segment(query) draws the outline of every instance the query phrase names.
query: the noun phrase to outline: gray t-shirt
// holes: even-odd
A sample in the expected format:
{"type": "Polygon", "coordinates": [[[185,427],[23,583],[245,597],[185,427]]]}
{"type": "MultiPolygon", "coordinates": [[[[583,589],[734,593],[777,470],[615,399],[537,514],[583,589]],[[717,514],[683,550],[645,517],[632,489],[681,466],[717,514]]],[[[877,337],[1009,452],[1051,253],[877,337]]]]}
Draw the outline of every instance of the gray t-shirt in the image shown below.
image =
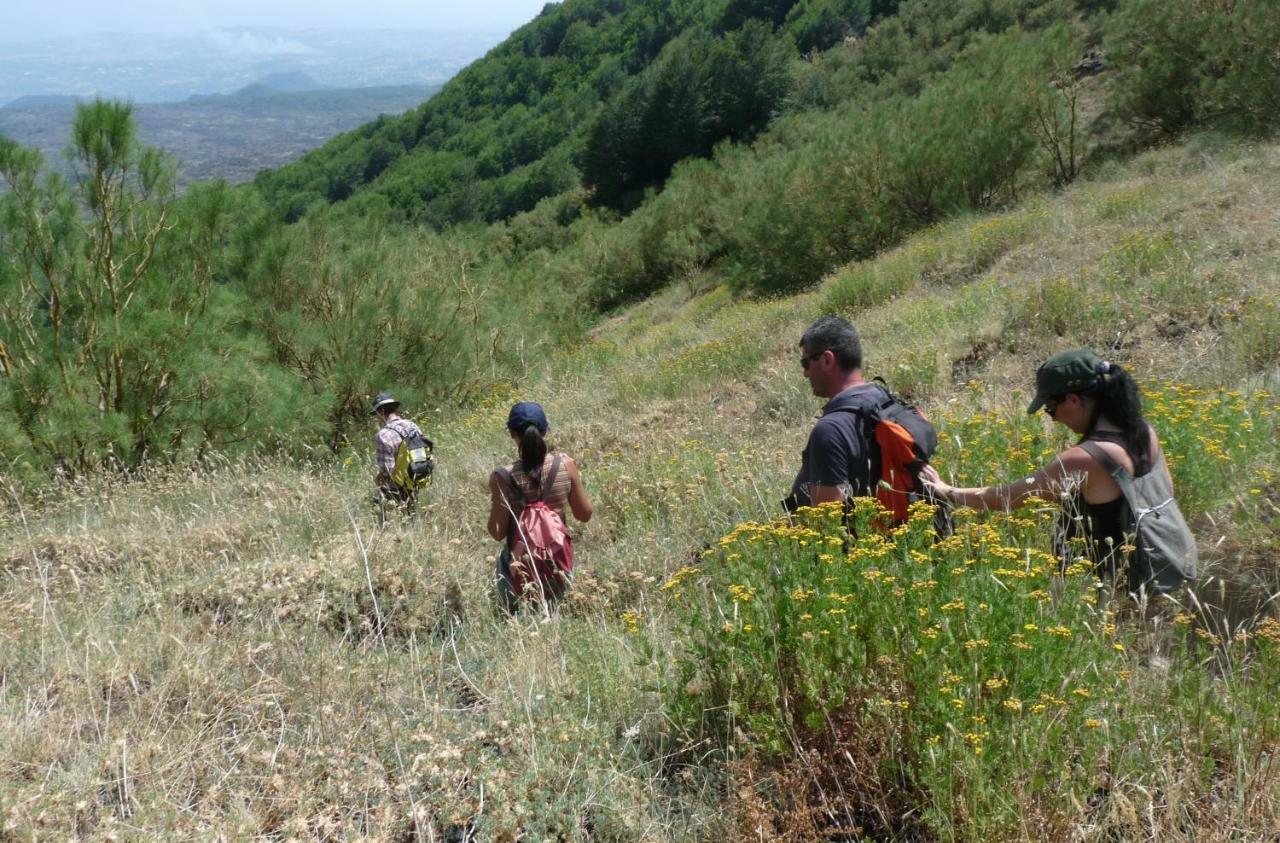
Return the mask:
{"type": "Polygon", "coordinates": [[[822,415],[816,422],[803,452],[801,468],[793,483],[792,492],[798,506],[810,505],[809,485],[814,484],[841,488],[847,497],[868,495],[870,491],[870,464],[873,454],[866,434],[867,428],[863,416],[845,409],[869,398],[880,400],[886,397],[882,389],[874,383],[863,383],[845,390],[832,398],[823,408],[822,415]]]}

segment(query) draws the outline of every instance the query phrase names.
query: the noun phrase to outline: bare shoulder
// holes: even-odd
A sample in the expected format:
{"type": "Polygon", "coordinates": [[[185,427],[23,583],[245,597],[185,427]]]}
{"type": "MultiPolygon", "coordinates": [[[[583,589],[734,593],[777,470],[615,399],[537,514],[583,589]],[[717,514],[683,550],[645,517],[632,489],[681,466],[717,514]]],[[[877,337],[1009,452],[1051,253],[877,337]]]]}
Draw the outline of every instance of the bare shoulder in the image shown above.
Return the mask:
{"type": "MultiPolygon", "coordinates": [[[[1133,460],[1123,446],[1113,442],[1096,440],[1091,443],[1101,449],[1121,466],[1132,472],[1134,468],[1133,460]]],[[[1079,445],[1064,451],[1062,456],[1066,458],[1068,454],[1072,455],[1071,459],[1078,468],[1083,470],[1096,469],[1101,469],[1106,473],[1105,467],[1100,465],[1095,458],[1079,445]]]]}
{"type": "Polygon", "coordinates": [[[1096,462],[1088,452],[1079,446],[1073,446],[1061,452],[1053,459],[1053,463],[1059,465],[1067,471],[1086,471],[1095,466],[1096,462]]]}

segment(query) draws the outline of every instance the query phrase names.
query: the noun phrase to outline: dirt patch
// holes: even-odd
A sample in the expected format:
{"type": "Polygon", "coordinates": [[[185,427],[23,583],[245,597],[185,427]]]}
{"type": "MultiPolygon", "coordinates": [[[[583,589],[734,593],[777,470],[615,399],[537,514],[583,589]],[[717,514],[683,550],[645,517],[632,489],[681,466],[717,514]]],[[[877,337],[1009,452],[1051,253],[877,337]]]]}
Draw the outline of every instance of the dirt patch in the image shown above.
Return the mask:
{"type": "Polygon", "coordinates": [[[795,841],[846,841],[865,840],[932,841],[936,837],[922,822],[917,809],[927,801],[912,773],[915,761],[887,743],[888,731],[868,729],[857,721],[855,705],[831,717],[828,729],[794,737],[795,751],[784,758],[765,762],[752,756],[736,765],[738,786],[732,800],[739,839],[795,841]]]}
{"type": "Polygon", "coordinates": [[[975,379],[985,368],[999,350],[995,345],[984,340],[979,340],[966,354],[953,361],[951,365],[951,382],[956,385],[963,384],[975,379]]]}

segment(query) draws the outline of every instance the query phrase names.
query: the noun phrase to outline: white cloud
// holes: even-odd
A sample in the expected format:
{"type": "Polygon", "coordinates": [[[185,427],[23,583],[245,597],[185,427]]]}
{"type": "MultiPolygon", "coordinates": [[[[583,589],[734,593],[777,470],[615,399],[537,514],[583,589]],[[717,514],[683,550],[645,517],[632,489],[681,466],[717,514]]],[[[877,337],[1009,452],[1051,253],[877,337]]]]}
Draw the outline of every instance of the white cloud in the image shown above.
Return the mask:
{"type": "Polygon", "coordinates": [[[209,40],[218,48],[228,53],[255,56],[293,55],[314,52],[314,50],[301,42],[280,37],[264,37],[248,31],[235,32],[225,31],[215,31],[206,33],[209,40]]]}

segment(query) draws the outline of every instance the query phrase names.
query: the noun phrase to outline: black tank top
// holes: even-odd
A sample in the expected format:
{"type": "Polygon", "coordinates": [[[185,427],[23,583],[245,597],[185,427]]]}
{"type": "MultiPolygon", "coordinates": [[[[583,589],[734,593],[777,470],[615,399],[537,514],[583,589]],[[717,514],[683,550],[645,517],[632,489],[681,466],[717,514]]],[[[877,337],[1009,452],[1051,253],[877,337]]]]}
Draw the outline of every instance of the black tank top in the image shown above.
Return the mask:
{"type": "MultiPolygon", "coordinates": [[[[1071,539],[1084,538],[1088,555],[1097,575],[1105,578],[1114,577],[1116,571],[1127,563],[1127,555],[1122,549],[1127,543],[1126,533],[1130,520],[1127,502],[1121,494],[1111,501],[1100,503],[1087,503],[1081,490],[1075,494],[1069,507],[1062,510],[1055,550],[1065,566],[1080,553],[1071,548],[1071,539]]],[[[1120,445],[1133,462],[1133,476],[1140,477],[1151,471],[1154,455],[1149,444],[1141,453],[1134,453],[1119,431],[1096,431],[1088,437],[1089,441],[1109,442],[1120,445]]]]}

